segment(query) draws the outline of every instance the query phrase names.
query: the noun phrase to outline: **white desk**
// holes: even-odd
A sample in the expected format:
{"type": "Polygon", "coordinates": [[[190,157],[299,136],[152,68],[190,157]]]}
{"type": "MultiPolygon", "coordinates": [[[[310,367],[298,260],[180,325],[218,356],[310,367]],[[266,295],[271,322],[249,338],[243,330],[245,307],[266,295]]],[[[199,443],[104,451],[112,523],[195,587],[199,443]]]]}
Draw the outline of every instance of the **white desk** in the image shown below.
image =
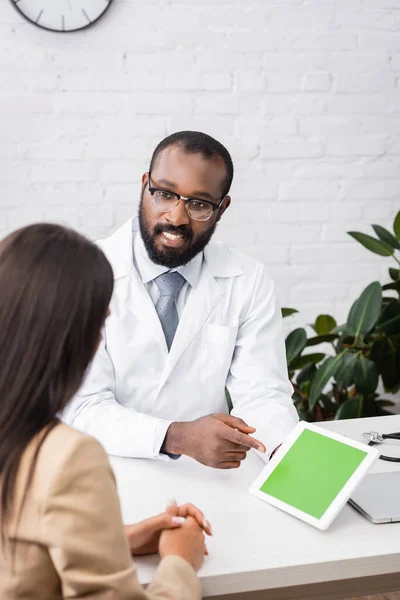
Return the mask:
{"type": "MultiPolygon", "coordinates": [[[[374,525],[347,505],[327,531],[321,532],[250,495],[248,491],[249,486],[263,467],[263,462],[254,454],[250,454],[238,470],[222,471],[205,467],[186,457],[170,462],[133,459],[111,458],[117,478],[124,520],[127,524],[163,511],[169,498],[175,497],[179,503],[192,502],[200,507],[212,524],[215,536],[208,541],[209,554],[199,574],[205,597],[241,594],[252,592],[239,597],[248,598],[337,598],[400,588],[400,524],[374,525]]],[[[400,415],[395,416],[331,422],[322,426],[362,441],[361,432],[375,430],[385,433],[400,431],[400,415]]],[[[144,585],[151,580],[159,558],[154,556],[137,559],[140,580],[144,585]]],[[[400,470],[400,464],[377,461],[371,471],[400,470]]],[[[386,453],[400,456],[400,442],[384,445],[386,453]]]]}

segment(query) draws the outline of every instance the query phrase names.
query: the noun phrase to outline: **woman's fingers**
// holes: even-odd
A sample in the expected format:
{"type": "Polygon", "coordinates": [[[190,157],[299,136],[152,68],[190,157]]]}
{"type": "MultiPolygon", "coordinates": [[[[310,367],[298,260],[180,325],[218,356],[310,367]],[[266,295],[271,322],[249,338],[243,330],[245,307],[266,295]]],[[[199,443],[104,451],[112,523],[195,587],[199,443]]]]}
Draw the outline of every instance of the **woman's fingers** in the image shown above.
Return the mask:
{"type": "Polygon", "coordinates": [[[185,518],[178,515],[172,515],[166,512],[159,515],[159,520],[158,524],[160,529],[170,529],[178,527],[185,523],[185,518]]]}
{"type": "Polygon", "coordinates": [[[177,516],[173,516],[175,517],[171,517],[171,522],[173,526],[179,526],[185,523],[186,519],[183,517],[177,516]]]}
{"type": "Polygon", "coordinates": [[[168,501],[166,511],[163,515],[166,515],[166,525],[168,528],[173,527],[177,527],[183,524],[185,520],[184,516],[178,514],[179,512],[179,507],[174,497],[168,501]]]}
{"type": "Polygon", "coordinates": [[[212,535],[211,525],[204,515],[203,512],[194,505],[190,503],[188,503],[178,507],[178,515],[185,518],[190,516],[195,519],[197,523],[208,535],[212,535]]]}
{"type": "Polygon", "coordinates": [[[211,525],[204,515],[202,511],[192,504],[188,503],[178,506],[175,499],[169,501],[165,512],[158,515],[148,520],[154,525],[156,530],[169,529],[178,527],[184,524],[188,518],[193,519],[202,530],[208,535],[212,535],[211,525]]]}
{"type": "Polygon", "coordinates": [[[172,516],[174,516],[178,514],[178,506],[176,501],[175,498],[173,498],[169,500],[167,504],[166,512],[172,516]]]}

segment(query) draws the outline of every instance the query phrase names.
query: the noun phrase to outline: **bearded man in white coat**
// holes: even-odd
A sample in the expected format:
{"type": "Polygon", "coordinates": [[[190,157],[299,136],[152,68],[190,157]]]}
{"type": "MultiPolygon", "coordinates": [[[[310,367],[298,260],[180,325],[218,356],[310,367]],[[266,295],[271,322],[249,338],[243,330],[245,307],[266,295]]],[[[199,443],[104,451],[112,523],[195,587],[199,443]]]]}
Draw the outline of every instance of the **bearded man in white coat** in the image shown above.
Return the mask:
{"type": "Polygon", "coordinates": [[[148,172],[143,174],[139,214],[108,238],[99,242],[114,270],[114,292],[101,344],[81,389],[64,415],[64,421],[98,438],[110,455],[168,459],[186,455],[206,465],[217,468],[237,468],[252,447],[267,460],[297,423],[298,417],[291,398],[292,391],[286,365],[281,313],[276,301],[273,282],[263,264],[211,239],[218,222],[231,204],[229,192],[233,176],[233,164],[229,153],[223,145],[205,133],[186,131],[167,136],[155,149],[148,172]],[[233,407],[229,415],[225,388],[229,391],[233,407]]]}

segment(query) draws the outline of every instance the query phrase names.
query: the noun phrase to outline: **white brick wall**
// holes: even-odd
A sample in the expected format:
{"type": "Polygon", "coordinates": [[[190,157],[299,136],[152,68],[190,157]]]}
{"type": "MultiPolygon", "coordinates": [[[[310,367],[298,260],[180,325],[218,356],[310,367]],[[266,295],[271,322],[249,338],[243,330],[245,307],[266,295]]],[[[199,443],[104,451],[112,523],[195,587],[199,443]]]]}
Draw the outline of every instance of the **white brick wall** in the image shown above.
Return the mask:
{"type": "Polygon", "coordinates": [[[299,308],[302,314],[290,323],[306,324],[321,312],[331,312],[342,321],[353,299],[369,281],[384,277],[389,261],[366,252],[345,234],[348,229],[366,230],[371,221],[389,225],[400,206],[400,2],[393,0],[254,0],[250,3],[236,0],[116,0],[107,15],[94,28],[71,35],[51,34],[23,21],[7,0],[1,0],[0,11],[0,234],[30,222],[42,219],[67,223],[93,237],[106,236],[136,211],[141,179],[155,144],[167,134],[180,129],[200,129],[218,138],[231,150],[236,168],[232,206],[221,223],[218,235],[267,263],[276,281],[281,303],[299,308]]]}

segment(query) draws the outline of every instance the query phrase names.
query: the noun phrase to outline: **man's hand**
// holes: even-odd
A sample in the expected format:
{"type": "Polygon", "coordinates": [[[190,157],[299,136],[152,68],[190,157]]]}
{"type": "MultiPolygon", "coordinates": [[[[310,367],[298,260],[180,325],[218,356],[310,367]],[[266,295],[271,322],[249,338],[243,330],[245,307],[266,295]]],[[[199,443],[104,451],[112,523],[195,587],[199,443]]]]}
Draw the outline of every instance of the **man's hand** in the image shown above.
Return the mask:
{"type": "Polygon", "coordinates": [[[162,531],[181,527],[189,516],[195,520],[200,528],[208,535],[212,535],[210,523],[204,519],[204,515],[197,507],[191,504],[186,504],[179,506],[173,500],[168,506],[165,512],[132,525],[125,525],[125,531],[132,555],[136,556],[156,553],[158,552],[160,537],[162,531]]]}
{"type": "Polygon", "coordinates": [[[256,432],[255,428],[248,426],[242,419],[224,414],[212,414],[190,422],[182,422],[172,423],[168,429],[163,448],[166,452],[174,454],[184,454],[193,458],[204,465],[224,469],[237,468],[246,457],[249,449],[254,448],[263,453],[267,450],[262,443],[248,434],[256,432]]]}

